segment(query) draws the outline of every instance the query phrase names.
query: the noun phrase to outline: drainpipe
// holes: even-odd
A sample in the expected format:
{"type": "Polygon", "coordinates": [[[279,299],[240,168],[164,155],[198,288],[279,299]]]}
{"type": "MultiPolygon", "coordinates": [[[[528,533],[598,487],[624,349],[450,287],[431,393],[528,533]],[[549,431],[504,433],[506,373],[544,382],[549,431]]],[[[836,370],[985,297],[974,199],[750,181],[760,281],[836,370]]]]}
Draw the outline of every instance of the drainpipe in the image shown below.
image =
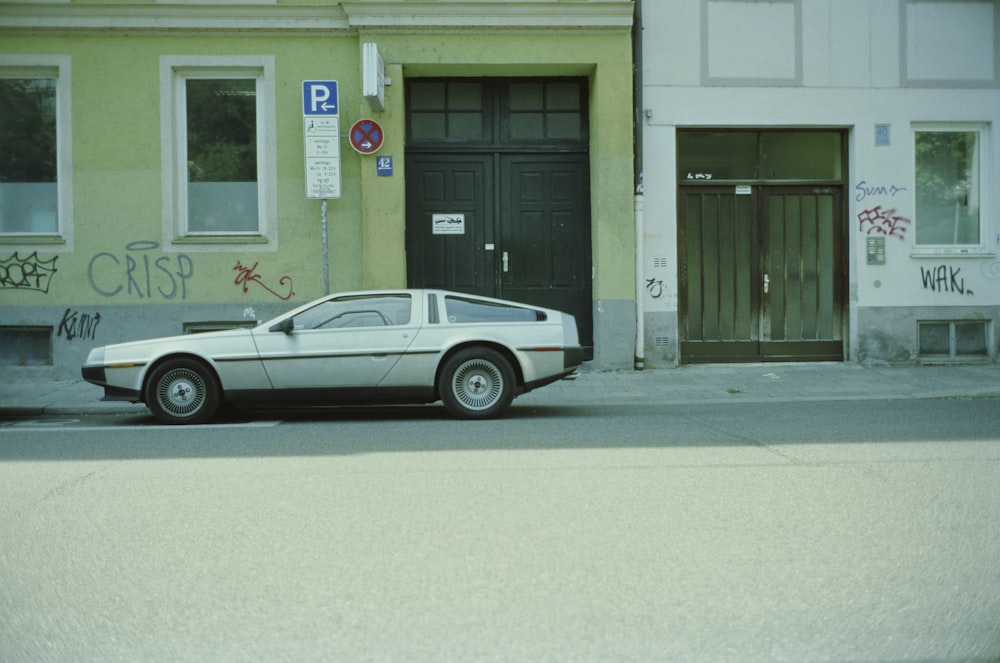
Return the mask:
{"type": "Polygon", "coordinates": [[[643,110],[642,77],[643,68],[642,47],[643,28],[641,7],[643,2],[639,0],[635,2],[633,28],[633,86],[634,166],[634,183],[635,187],[634,208],[635,240],[635,291],[636,331],[634,361],[634,370],[644,370],[644,285],[643,276],[644,254],[643,187],[643,126],[644,114],[643,110]]]}
{"type": "Polygon", "coordinates": [[[636,331],[634,365],[634,370],[644,370],[644,289],[643,284],[644,244],[643,197],[640,184],[639,191],[634,198],[635,239],[636,293],[635,297],[636,305],[636,331]]]}

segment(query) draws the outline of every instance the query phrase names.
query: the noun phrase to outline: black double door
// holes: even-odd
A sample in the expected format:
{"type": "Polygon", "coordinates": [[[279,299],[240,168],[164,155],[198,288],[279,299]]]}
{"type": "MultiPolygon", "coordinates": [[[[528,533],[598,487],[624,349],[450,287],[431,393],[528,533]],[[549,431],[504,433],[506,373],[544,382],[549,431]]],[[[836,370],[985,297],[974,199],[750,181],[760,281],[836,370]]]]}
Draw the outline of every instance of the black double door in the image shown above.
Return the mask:
{"type": "Polygon", "coordinates": [[[589,170],[587,154],[438,152],[408,154],[406,163],[407,199],[407,274],[410,287],[437,287],[564,310],[576,317],[583,346],[593,349],[589,170]]]}

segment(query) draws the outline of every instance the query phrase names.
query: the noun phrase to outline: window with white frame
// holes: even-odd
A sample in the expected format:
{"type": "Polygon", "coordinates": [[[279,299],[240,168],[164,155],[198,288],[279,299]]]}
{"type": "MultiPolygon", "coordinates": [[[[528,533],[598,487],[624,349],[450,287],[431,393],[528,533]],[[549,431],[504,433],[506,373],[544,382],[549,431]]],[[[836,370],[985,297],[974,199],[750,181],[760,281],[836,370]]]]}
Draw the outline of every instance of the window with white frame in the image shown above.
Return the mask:
{"type": "Polygon", "coordinates": [[[982,193],[987,164],[985,160],[986,131],[984,126],[917,126],[914,132],[915,166],[915,243],[917,247],[980,247],[983,243],[984,234],[983,227],[982,193]]]}
{"type": "Polygon", "coordinates": [[[62,56],[34,56],[29,58],[0,56],[0,241],[7,243],[40,243],[65,242],[70,239],[72,202],[71,195],[69,120],[69,58],[62,56]]]}
{"type": "Polygon", "coordinates": [[[165,212],[174,242],[267,242],[274,231],[268,221],[274,217],[273,62],[272,58],[164,58],[162,68],[170,121],[164,123],[164,171],[169,173],[165,183],[165,212]]]}

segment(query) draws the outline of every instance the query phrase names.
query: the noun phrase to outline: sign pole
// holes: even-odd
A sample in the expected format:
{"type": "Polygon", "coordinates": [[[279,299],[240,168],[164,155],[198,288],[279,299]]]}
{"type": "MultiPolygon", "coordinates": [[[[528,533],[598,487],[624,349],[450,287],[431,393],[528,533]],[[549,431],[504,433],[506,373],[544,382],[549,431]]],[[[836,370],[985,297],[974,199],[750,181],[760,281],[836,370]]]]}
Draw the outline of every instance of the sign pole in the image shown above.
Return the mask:
{"type": "Polygon", "coordinates": [[[328,231],[327,200],[325,197],[322,201],[321,210],[322,241],[323,253],[323,271],[324,295],[330,294],[329,279],[329,262],[328,231]]]}
{"type": "Polygon", "coordinates": [[[328,198],[340,199],[341,195],[339,112],[338,82],[334,80],[305,80],[302,85],[303,127],[305,163],[306,198],[322,200],[321,219],[323,277],[324,295],[330,294],[328,227],[328,198]]]}

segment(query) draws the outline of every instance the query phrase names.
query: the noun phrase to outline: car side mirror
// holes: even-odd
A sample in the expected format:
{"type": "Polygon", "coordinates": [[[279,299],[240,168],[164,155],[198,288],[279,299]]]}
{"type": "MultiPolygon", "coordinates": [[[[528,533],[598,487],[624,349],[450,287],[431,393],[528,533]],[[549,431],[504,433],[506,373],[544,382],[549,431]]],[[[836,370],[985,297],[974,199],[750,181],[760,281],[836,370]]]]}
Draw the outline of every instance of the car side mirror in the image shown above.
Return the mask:
{"type": "Polygon", "coordinates": [[[290,336],[294,329],[294,320],[291,318],[287,318],[269,328],[269,332],[273,332],[280,331],[290,336]]]}

